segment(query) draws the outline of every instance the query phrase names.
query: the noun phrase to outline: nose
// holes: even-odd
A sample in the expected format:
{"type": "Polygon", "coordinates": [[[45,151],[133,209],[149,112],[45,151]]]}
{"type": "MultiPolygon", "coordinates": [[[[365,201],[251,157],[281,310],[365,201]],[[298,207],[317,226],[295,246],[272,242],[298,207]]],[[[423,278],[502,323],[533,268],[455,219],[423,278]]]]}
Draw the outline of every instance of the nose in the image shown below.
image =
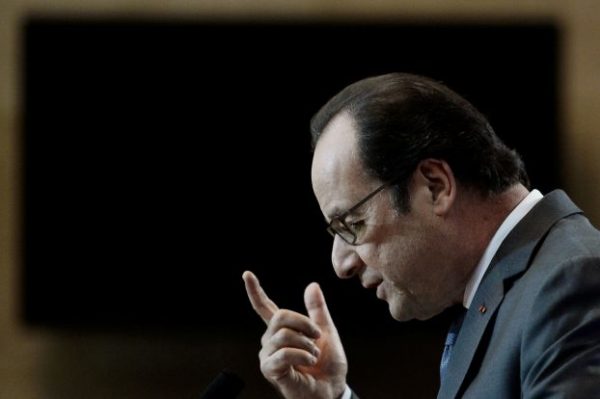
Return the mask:
{"type": "Polygon", "coordinates": [[[355,276],[360,269],[364,266],[364,263],[356,251],[356,247],[348,244],[336,235],[334,239],[332,250],[332,263],[337,276],[340,278],[345,279],[355,276]]]}

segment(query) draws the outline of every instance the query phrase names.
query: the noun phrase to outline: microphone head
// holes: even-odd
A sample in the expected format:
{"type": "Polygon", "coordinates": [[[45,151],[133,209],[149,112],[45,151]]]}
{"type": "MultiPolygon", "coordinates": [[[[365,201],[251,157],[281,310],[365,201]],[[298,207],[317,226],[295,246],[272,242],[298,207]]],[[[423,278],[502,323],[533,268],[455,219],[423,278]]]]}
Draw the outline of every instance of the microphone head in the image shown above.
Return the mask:
{"type": "Polygon", "coordinates": [[[223,370],[208,386],[201,396],[201,399],[234,399],[241,391],[245,385],[243,380],[235,374],[229,371],[223,370]]]}

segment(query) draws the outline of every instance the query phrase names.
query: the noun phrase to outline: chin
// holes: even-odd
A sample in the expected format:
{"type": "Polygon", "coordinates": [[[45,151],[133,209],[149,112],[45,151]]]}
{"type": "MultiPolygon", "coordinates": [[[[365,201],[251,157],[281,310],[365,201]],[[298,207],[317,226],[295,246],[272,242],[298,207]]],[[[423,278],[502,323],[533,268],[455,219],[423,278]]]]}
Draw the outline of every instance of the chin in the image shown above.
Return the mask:
{"type": "Polygon", "coordinates": [[[419,318],[411,312],[406,305],[402,305],[392,302],[388,303],[389,308],[389,312],[394,320],[403,322],[408,321],[419,318]]]}
{"type": "Polygon", "coordinates": [[[397,321],[402,322],[410,321],[416,319],[413,317],[407,316],[395,314],[396,313],[391,313],[392,318],[397,321]]]}
{"type": "Polygon", "coordinates": [[[403,322],[405,321],[416,320],[424,321],[429,319],[433,317],[439,313],[433,312],[428,312],[423,309],[419,309],[406,303],[398,303],[394,301],[390,301],[388,305],[389,305],[389,311],[391,315],[395,320],[403,322]]]}

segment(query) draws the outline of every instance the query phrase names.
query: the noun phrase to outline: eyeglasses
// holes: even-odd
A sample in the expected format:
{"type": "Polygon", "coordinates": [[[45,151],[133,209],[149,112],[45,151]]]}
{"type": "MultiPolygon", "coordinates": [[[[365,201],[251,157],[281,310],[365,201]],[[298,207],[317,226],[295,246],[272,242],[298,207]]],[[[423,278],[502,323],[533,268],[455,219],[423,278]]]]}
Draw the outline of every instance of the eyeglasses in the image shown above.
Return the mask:
{"type": "Polygon", "coordinates": [[[327,228],[327,232],[334,237],[336,234],[347,243],[351,245],[357,245],[357,233],[354,228],[348,225],[345,219],[348,215],[355,211],[378,193],[398,179],[393,179],[381,185],[349,209],[342,213],[332,218],[327,228]]]}

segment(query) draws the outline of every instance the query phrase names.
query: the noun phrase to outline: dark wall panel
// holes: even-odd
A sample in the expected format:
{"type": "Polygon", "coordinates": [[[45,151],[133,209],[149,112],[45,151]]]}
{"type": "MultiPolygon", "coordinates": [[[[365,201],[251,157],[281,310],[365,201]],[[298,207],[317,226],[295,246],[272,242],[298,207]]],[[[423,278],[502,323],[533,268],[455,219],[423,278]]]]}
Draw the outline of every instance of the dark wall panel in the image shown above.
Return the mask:
{"type": "MultiPolygon", "coordinates": [[[[302,310],[302,290],[309,281],[320,281],[341,332],[357,349],[348,355],[356,362],[350,373],[358,378],[388,367],[389,356],[381,358],[380,368],[369,369],[370,349],[397,336],[399,347],[389,348],[388,354],[404,353],[407,365],[421,344],[421,369],[404,368],[413,382],[434,377],[443,328],[444,321],[399,324],[389,318],[387,306],[354,282],[337,280],[330,265],[330,241],[310,186],[309,118],[332,94],[356,79],[394,70],[428,75],[447,83],[487,114],[499,135],[524,156],[534,186],[546,191],[559,185],[557,90],[558,30],[551,25],[337,24],[220,23],[200,21],[196,23],[45,19],[31,19],[24,25],[24,154],[23,317],[32,326],[154,331],[245,332],[259,338],[263,326],[247,304],[240,275],[244,269],[254,269],[273,298],[283,306],[302,310]],[[401,346],[404,337],[413,344],[401,346]]],[[[369,390],[368,378],[357,384],[369,390]]]]}

